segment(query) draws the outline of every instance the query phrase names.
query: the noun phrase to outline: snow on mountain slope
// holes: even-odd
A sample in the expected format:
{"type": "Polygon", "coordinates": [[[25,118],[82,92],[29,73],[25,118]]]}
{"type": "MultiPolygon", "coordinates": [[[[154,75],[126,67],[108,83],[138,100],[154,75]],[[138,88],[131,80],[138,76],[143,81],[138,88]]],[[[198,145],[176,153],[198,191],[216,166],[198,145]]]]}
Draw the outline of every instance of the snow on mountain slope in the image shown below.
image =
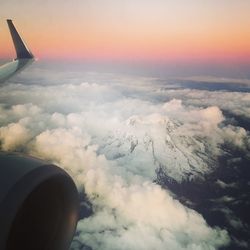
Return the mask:
{"type": "Polygon", "coordinates": [[[103,143],[99,151],[109,159],[116,160],[120,166],[124,166],[135,174],[143,175],[152,179],[154,178],[156,169],[162,168],[169,177],[174,179],[177,181],[199,175],[208,171],[214,160],[208,154],[206,144],[200,140],[198,136],[191,136],[181,133],[180,129],[182,125],[180,122],[171,121],[167,116],[163,116],[159,114],[153,114],[146,116],[132,116],[124,123],[122,128],[118,129],[104,138],[105,143],[103,143]]]}

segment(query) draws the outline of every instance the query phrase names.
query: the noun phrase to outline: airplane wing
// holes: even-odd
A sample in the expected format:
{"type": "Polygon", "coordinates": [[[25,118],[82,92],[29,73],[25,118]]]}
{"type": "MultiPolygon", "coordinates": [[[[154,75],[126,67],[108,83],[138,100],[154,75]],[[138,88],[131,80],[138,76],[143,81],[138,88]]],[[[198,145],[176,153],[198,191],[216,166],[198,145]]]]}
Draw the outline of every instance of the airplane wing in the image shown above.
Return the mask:
{"type": "MultiPolygon", "coordinates": [[[[31,250],[68,250],[75,231],[78,218],[79,200],[77,188],[69,175],[63,170],[56,166],[32,157],[0,151],[0,250],[20,249],[31,250]]],[[[0,82],[7,80],[32,62],[34,57],[21,38],[11,20],[7,20],[17,55],[16,59],[0,67],[0,82]]]]}
{"type": "Polygon", "coordinates": [[[18,33],[12,21],[13,20],[8,19],[7,21],[12,38],[15,48],[17,56],[17,59],[31,59],[35,57],[33,55],[26,45],[19,34],[18,33]]]}
{"type": "Polygon", "coordinates": [[[23,40],[17,31],[12,21],[13,20],[8,19],[7,21],[13,42],[16,52],[16,59],[11,62],[8,63],[1,66],[0,67],[0,82],[3,82],[7,80],[14,75],[22,70],[27,66],[34,61],[34,57],[32,53],[23,40]]]}

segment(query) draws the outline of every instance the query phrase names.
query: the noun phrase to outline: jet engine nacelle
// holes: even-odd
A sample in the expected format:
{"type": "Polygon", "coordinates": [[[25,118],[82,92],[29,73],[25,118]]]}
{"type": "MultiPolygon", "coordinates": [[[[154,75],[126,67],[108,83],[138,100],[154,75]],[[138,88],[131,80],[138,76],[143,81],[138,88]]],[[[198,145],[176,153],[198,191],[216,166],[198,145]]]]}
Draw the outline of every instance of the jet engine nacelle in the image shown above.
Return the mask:
{"type": "Polygon", "coordinates": [[[74,234],[78,218],[79,200],[77,189],[71,177],[63,170],[56,166],[34,158],[19,155],[0,152],[0,250],[14,250],[18,249],[31,250],[64,250],[68,249],[74,234]]]}

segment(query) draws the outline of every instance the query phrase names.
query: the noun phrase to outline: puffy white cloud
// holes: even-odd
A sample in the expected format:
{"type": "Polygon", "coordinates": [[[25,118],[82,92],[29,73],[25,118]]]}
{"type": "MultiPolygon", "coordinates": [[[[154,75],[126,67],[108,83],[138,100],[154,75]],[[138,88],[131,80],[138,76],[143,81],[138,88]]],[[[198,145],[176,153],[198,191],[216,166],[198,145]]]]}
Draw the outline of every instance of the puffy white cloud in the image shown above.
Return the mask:
{"type": "Polygon", "coordinates": [[[108,196],[107,207],[101,210],[96,209],[94,216],[79,222],[78,230],[82,233],[78,236],[80,240],[87,243],[95,249],[100,246],[104,249],[165,249],[171,247],[171,249],[205,249],[207,248],[216,249],[219,245],[224,244],[228,241],[228,237],[225,231],[221,231],[216,229],[211,230],[200,216],[193,211],[185,208],[178,202],[173,199],[166,191],[160,189],[160,187],[151,183],[145,183],[130,185],[128,188],[117,180],[110,188],[110,192],[108,196]]]}
{"type": "Polygon", "coordinates": [[[30,135],[28,129],[25,128],[25,127],[18,123],[11,123],[4,127],[1,127],[0,130],[0,134],[1,148],[6,151],[15,150],[21,147],[25,147],[24,146],[28,141],[30,139],[30,135]]]}
{"type": "Polygon", "coordinates": [[[224,138],[225,142],[229,144],[229,145],[233,145],[234,147],[242,149],[247,150],[250,148],[250,143],[247,131],[244,128],[240,127],[236,127],[229,125],[223,129],[223,133],[222,135],[224,138]]]}
{"type": "Polygon", "coordinates": [[[198,90],[190,89],[172,89],[170,90],[161,86],[156,90],[154,98],[157,99],[163,99],[167,97],[170,99],[176,98],[177,99],[181,99],[184,105],[203,107],[210,106],[216,106],[223,110],[236,115],[244,116],[250,118],[250,92],[241,92],[219,91],[198,90]]]}

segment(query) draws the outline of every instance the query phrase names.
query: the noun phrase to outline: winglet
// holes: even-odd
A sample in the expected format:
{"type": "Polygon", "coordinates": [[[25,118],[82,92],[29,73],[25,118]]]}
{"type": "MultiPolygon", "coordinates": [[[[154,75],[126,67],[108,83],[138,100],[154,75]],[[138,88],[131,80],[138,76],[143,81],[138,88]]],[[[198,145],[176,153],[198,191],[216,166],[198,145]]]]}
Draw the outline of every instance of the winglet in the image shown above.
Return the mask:
{"type": "Polygon", "coordinates": [[[17,59],[30,59],[34,58],[33,54],[31,52],[25,44],[24,42],[18,33],[12,21],[13,20],[7,19],[7,21],[12,38],[15,48],[17,56],[17,59]]]}

